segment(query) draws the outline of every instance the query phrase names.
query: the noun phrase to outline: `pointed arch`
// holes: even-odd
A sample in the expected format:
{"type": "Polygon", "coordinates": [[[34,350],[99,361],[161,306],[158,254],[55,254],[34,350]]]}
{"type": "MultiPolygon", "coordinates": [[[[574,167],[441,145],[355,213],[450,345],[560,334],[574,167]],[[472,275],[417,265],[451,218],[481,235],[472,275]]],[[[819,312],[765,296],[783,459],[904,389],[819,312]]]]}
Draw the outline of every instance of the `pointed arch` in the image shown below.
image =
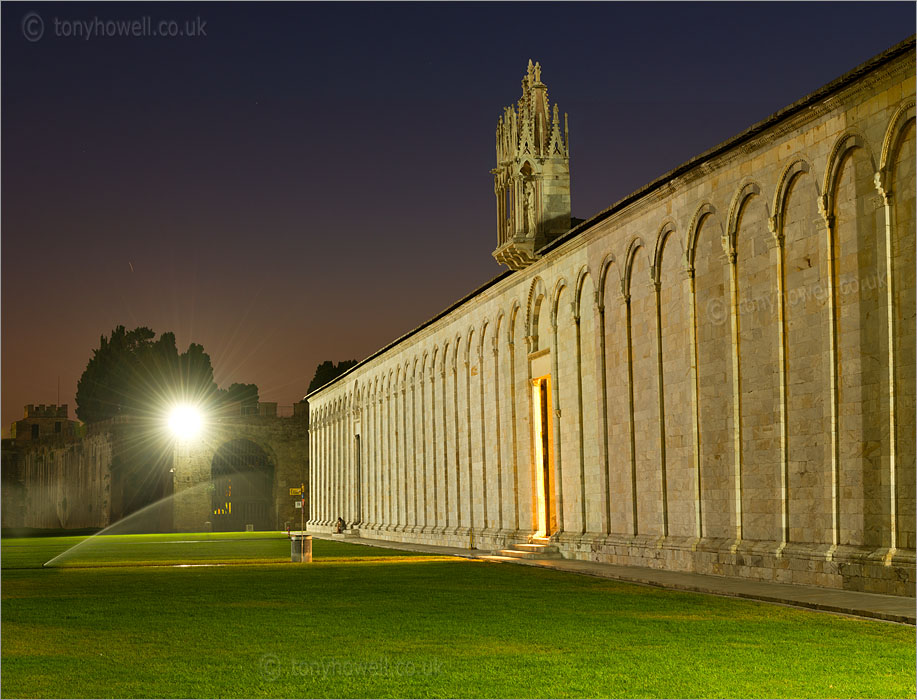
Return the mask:
{"type": "Polygon", "coordinates": [[[484,356],[485,349],[484,345],[490,325],[490,322],[485,318],[481,323],[479,334],[479,338],[476,349],[479,358],[484,356]]]}
{"type": "Polygon", "coordinates": [[[630,295],[631,285],[631,276],[635,257],[638,251],[644,247],[643,239],[639,236],[635,236],[630,240],[627,249],[624,266],[622,284],[622,291],[625,298],[630,295]]]}
{"type": "Polygon", "coordinates": [[[504,327],[503,322],[506,315],[504,310],[501,307],[497,312],[493,322],[494,326],[493,344],[496,349],[500,340],[500,330],[504,327]]]}
{"type": "Polygon", "coordinates": [[[884,138],[880,157],[879,170],[882,186],[888,187],[891,181],[891,170],[895,164],[893,159],[898,149],[900,139],[905,133],[908,122],[915,119],[915,99],[909,99],[898,108],[890,121],[884,138]]]}
{"type": "Polygon", "coordinates": [[[473,358],[471,351],[472,344],[474,341],[475,328],[472,326],[467,330],[465,335],[466,339],[464,346],[464,361],[467,365],[473,358]]]}
{"type": "Polygon", "coordinates": [[[533,343],[529,350],[534,350],[537,343],[537,334],[539,318],[541,311],[541,304],[539,300],[547,295],[544,282],[540,276],[536,276],[532,281],[530,285],[527,300],[526,335],[533,338],[533,343]]]}
{"type": "Polygon", "coordinates": [[[458,364],[459,352],[462,345],[462,335],[459,333],[457,333],[454,339],[452,357],[452,371],[456,372],[458,368],[458,364]]]}
{"type": "Polygon", "coordinates": [[[507,333],[506,338],[508,343],[513,343],[513,335],[519,312],[521,309],[521,305],[518,299],[513,299],[508,316],[509,320],[506,327],[507,329],[507,333]]]}
{"type": "Polygon", "coordinates": [[[656,235],[652,261],[651,273],[654,282],[658,284],[660,280],[660,269],[662,258],[662,251],[669,237],[676,232],[675,222],[671,217],[667,217],[660,226],[656,235]]]}
{"type": "Polygon", "coordinates": [[[530,287],[528,296],[525,334],[529,341],[528,351],[533,352],[539,349],[539,344],[538,331],[543,310],[544,301],[547,297],[547,293],[545,285],[541,277],[536,277],[533,281],[530,287]]]}
{"type": "Polygon", "coordinates": [[[697,242],[698,234],[704,221],[709,217],[716,215],[717,211],[715,207],[709,202],[703,202],[696,209],[688,229],[685,247],[685,266],[690,270],[694,269],[697,242]]]}
{"type": "Polygon", "coordinates": [[[788,194],[793,183],[799,175],[810,172],[810,165],[805,159],[798,157],[793,159],[784,169],[779,179],[775,191],[772,209],[773,214],[769,224],[772,233],[779,238],[783,235],[783,225],[788,194]]]}
{"type": "Polygon", "coordinates": [[[560,298],[565,289],[569,286],[565,277],[561,277],[556,282],[552,293],[551,316],[551,320],[552,326],[556,328],[558,317],[558,305],[560,301],[560,298]]]}
{"type": "Polygon", "coordinates": [[[836,141],[830,153],[825,171],[821,205],[824,217],[833,217],[835,208],[836,186],[841,172],[841,168],[848,154],[855,149],[862,149],[869,160],[873,172],[876,172],[875,161],[873,154],[864,136],[854,129],[847,129],[836,141]]]}
{"type": "MultiPolygon", "coordinates": [[[[584,264],[578,271],[576,281],[574,293],[574,304],[578,314],[581,308],[583,288],[587,279],[594,280],[589,268],[589,266],[584,264]]],[[[593,291],[593,298],[591,302],[594,308],[597,302],[595,298],[595,294],[593,291]]]]}
{"type": "Polygon", "coordinates": [[[734,257],[737,249],[736,244],[736,238],[740,214],[744,205],[749,198],[759,195],[761,191],[759,186],[756,182],[748,180],[738,190],[734,196],[730,205],[727,223],[726,239],[724,242],[724,248],[727,254],[734,257]]]}
{"type": "MultiPolygon", "coordinates": [[[[603,259],[600,266],[599,273],[597,293],[601,306],[604,307],[604,302],[606,291],[607,279],[612,266],[616,264],[616,259],[613,253],[608,253],[603,259]]],[[[618,293],[620,294],[623,288],[623,281],[619,274],[614,276],[614,280],[617,284],[618,293]]]]}

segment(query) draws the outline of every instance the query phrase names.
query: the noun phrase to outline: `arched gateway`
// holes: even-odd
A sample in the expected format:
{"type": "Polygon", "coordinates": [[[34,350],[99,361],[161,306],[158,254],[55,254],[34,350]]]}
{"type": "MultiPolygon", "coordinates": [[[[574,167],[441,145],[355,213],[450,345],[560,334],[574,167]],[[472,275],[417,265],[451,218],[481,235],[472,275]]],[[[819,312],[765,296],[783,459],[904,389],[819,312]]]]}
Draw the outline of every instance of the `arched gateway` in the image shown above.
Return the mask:
{"type": "Polygon", "coordinates": [[[244,439],[235,439],[221,445],[214,455],[211,467],[211,480],[212,530],[217,531],[244,531],[250,524],[254,530],[272,530],[272,490],[274,469],[266,453],[254,442],[244,439]]]}
{"type": "MultiPolygon", "coordinates": [[[[176,531],[198,532],[211,530],[219,532],[242,531],[250,524],[255,531],[280,530],[300,521],[302,511],[294,506],[301,499],[296,495],[308,481],[307,425],[305,411],[299,411],[291,417],[279,417],[262,410],[260,415],[221,414],[213,416],[198,439],[175,443],[171,473],[173,478],[172,523],[176,531]]],[[[307,497],[305,516],[309,515],[309,502],[307,497]]]]}

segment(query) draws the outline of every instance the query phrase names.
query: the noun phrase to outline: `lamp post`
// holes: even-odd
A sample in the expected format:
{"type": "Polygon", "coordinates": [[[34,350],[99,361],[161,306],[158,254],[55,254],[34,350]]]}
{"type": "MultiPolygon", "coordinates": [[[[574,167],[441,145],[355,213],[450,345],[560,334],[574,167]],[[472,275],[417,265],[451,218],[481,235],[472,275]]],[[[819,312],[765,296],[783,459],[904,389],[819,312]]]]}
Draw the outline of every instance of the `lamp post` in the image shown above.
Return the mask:
{"type": "MultiPolygon", "coordinates": [[[[177,501],[176,474],[175,466],[183,455],[183,450],[189,461],[191,457],[190,446],[199,440],[203,431],[204,423],[203,413],[198,406],[188,403],[174,404],[168,411],[165,420],[167,430],[174,440],[173,465],[170,471],[172,479],[172,529],[176,529],[176,515],[175,510],[177,501]]],[[[196,495],[189,493],[182,497],[183,502],[187,503],[190,496],[194,500],[198,499],[196,495]]],[[[203,504],[192,506],[193,512],[197,512],[203,504]]],[[[205,511],[210,509],[211,505],[206,505],[205,511]]],[[[194,522],[198,522],[194,517],[194,522]]]]}

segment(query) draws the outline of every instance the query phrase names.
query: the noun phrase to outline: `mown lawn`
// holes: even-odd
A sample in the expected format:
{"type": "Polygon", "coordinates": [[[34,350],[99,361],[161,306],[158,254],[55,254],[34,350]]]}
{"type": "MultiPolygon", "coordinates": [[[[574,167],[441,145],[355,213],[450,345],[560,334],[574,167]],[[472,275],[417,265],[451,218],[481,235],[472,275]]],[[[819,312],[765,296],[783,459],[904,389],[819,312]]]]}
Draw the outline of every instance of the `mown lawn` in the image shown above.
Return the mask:
{"type": "Polygon", "coordinates": [[[250,533],[232,537],[221,534],[99,537],[43,569],[41,565],[83,538],[4,539],[2,545],[2,686],[3,697],[213,696],[217,697],[915,697],[915,633],[912,627],[860,620],[742,600],[661,590],[541,569],[416,554],[315,539],[313,564],[289,564],[289,541],[281,535],[250,533]],[[224,565],[175,568],[169,563],[224,565]]]}

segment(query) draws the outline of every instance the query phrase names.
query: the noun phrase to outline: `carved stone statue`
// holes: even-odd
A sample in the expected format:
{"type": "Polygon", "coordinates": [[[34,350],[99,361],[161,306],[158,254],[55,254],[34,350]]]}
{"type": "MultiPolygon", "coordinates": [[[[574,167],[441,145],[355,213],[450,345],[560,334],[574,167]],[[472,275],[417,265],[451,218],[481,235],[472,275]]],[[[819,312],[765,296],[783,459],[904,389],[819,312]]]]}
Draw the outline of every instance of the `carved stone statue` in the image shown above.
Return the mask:
{"type": "Polygon", "coordinates": [[[523,198],[524,216],[526,224],[526,232],[529,237],[535,236],[535,214],[534,191],[534,186],[531,180],[527,180],[524,184],[523,189],[523,198]]]}

